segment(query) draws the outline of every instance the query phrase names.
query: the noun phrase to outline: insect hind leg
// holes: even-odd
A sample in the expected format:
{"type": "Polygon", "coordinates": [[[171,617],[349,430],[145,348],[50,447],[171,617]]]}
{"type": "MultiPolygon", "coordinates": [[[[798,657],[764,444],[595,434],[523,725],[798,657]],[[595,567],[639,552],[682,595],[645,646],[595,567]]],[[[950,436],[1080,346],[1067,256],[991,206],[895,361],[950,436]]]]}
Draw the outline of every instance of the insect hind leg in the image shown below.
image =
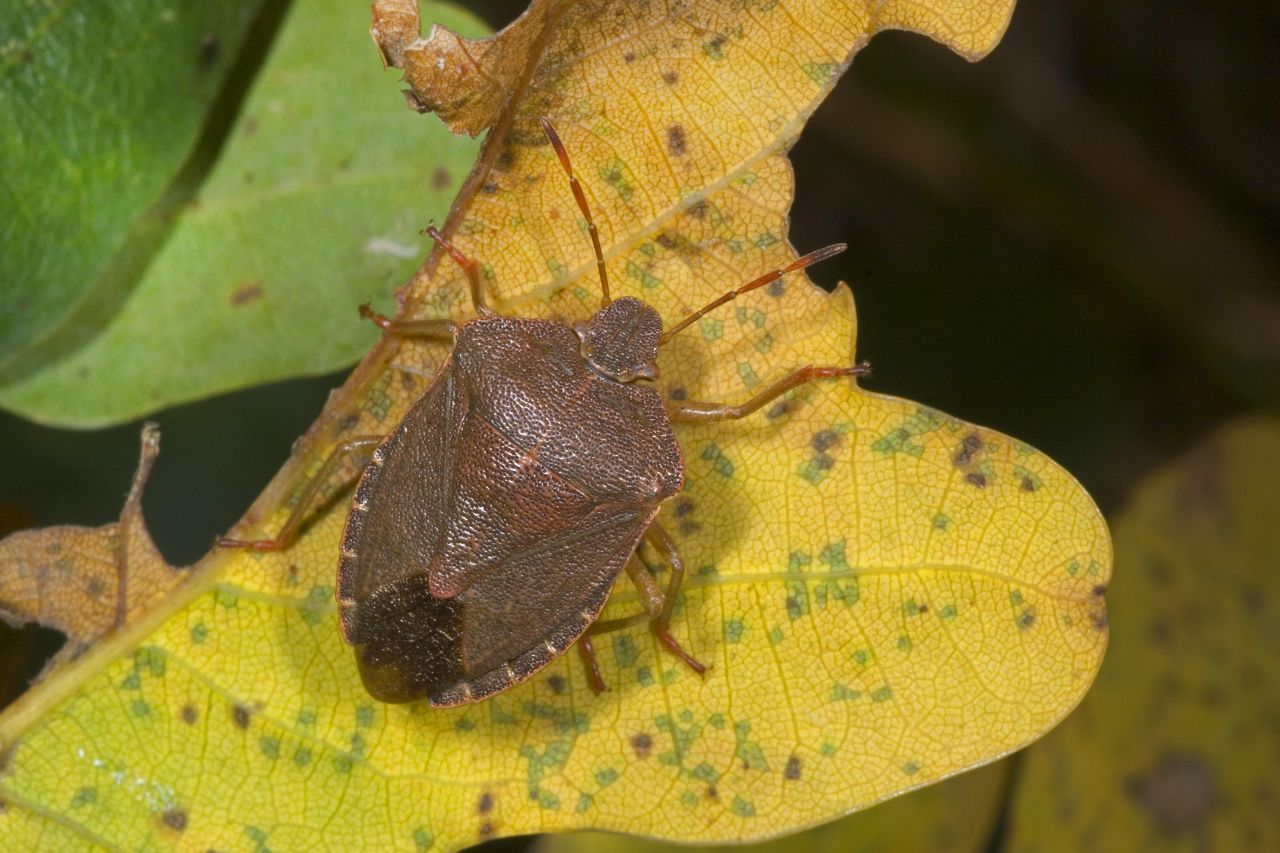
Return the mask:
{"type": "Polygon", "coordinates": [[[647,568],[634,553],[626,565],[627,573],[641,594],[645,610],[630,616],[596,622],[588,628],[578,642],[578,647],[587,671],[588,680],[594,692],[601,693],[607,689],[599,670],[592,637],[636,626],[647,622],[662,645],[699,675],[705,675],[707,667],[683,649],[670,632],[671,614],[685,573],[683,562],[671,537],[657,522],[653,522],[645,534],[646,541],[658,551],[671,567],[671,578],[665,591],[660,588],[647,568]]]}
{"type": "MultiPolygon", "coordinates": [[[[261,551],[274,551],[287,550],[296,539],[308,515],[315,497],[341,465],[351,456],[360,453],[372,452],[384,438],[377,436],[365,436],[352,439],[335,446],[317,473],[306,481],[288,518],[274,538],[255,540],[245,540],[225,537],[217,540],[216,547],[225,548],[244,548],[261,551]]],[[[359,476],[359,471],[344,480],[344,487],[359,476]]]]}

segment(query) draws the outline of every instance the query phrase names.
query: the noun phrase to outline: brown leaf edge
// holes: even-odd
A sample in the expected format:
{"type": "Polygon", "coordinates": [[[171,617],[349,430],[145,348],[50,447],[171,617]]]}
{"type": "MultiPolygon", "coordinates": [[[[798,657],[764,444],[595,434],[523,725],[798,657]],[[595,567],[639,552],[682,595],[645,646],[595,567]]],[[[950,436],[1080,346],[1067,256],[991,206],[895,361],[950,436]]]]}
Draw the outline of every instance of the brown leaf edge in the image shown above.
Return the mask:
{"type": "Polygon", "coordinates": [[[0,619],[15,627],[34,622],[66,634],[67,642],[36,681],[78,657],[109,634],[118,633],[184,582],[188,573],[165,562],[147,530],[142,510],[142,496],[160,450],[160,432],[157,424],[149,422],[142,427],[140,457],[119,520],[97,527],[62,525],[17,532],[0,541],[0,619]]]}

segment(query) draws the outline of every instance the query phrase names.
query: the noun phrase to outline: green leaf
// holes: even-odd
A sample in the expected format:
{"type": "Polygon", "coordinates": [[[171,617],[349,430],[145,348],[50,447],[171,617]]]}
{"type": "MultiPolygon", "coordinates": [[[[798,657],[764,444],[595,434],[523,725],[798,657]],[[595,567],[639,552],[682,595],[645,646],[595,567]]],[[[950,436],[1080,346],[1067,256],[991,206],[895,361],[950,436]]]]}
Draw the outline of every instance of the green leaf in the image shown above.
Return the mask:
{"type": "MultiPolygon", "coordinates": [[[[475,155],[477,143],[406,111],[387,109],[388,100],[368,94],[398,87],[370,55],[365,5],[337,0],[300,0],[294,4],[215,165],[137,281],[124,283],[127,293],[115,314],[90,318],[95,336],[76,350],[59,354],[0,384],[0,405],[38,420],[81,427],[123,421],[174,403],[291,376],[329,372],[355,360],[376,338],[376,328],[357,319],[356,306],[371,299],[389,308],[392,289],[412,273],[430,246],[419,232],[428,221],[442,217],[475,155]]],[[[466,14],[443,4],[429,9],[433,18],[465,33],[477,34],[483,26],[466,14]]],[[[130,51],[125,61],[150,62],[146,51],[130,51]]],[[[23,242],[29,227],[6,236],[6,242],[23,242]]],[[[49,286],[43,276],[33,286],[49,286]]]]}
{"type": "Polygon", "coordinates": [[[194,147],[203,123],[241,48],[263,0],[215,0],[174,8],[155,0],[100,3],[15,0],[0,7],[0,237],[0,367],[7,375],[32,355],[32,347],[79,324],[90,303],[108,301],[121,285],[117,267],[155,224],[144,215],[156,205],[194,147]]]}

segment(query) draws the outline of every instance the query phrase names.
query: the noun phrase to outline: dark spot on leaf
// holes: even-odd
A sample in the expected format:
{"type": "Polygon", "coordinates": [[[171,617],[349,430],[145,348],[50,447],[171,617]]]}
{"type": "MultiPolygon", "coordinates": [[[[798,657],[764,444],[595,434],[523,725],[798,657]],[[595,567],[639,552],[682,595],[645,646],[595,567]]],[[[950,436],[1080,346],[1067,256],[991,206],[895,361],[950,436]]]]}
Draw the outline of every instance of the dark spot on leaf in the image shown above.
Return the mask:
{"type": "Polygon", "coordinates": [[[799,757],[792,755],[787,762],[784,771],[784,778],[791,780],[797,780],[801,778],[802,768],[802,762],[799,757]]]}
{"type": "Polygon", "coordinates": [[[953,456],[953,463],[958,467],[962,467],[968,465],[982,448],[983,444],[981,437],[976,433],[971,432],[963,438],[960,445],[953,456]]]}
{"type": "Polygon", "coordinates": [[[647,733],[640,733],[631,737],[630,742],[635,753],[638,758],[643,759],[648,758],[652,750],[653,742],[652,737],[647,733]]]}
{"type": "Polygon", "coordinates": [[[243,283],[232,292],[230,299],[232,306],[239,307],[260,299],[263,293],[260,283],[255,281],[252,281],[243,283]]]}
{"type": "Polygon", "coordinates": [[[440,166],[434,170],[432,177],[432,184],[435,189],[442,190],[449,188],[452,183],[452,177],[447,168],[440,166]]]}
{"type": "Polygon", "coordinates": [[[832,429],[823,429],[813,434],[810,442],[813,449],[821,453],[838,443],[840,439],[840,435],[832,429]]]}
{"type": "Polygon", "coordinates": [[[358,422],[360,417],[358,412],[352,412],[341,418],[337,423],[337,432],[345,432],[355,427],[358,422]]]}
{"type": "Polygon", "coordinates": [[[701,530],[701,525],[694,521],[685,520],[681,522],[678,528],[678,531],[682,537],[687,537],[697,533],[701,530]]]}
{"type": "Polygon", "coordinates": [[[707,213],[708,207],[707,203],[704,201],[699,201],[689,207],[688,213],[691,217],[699,220],[704,219],[707,213]]]}
{"type": "Polygon", "coordinates": [[[495,830],[494,825],[490,822],[484,822],[478,829],[478,835],[482,838],[486,838],[493,835],[495,830]]]}
{"type": "Polygon", "coordinates": [[[221,45],[219,37],[214,33],[207,33],[202,37],[199,49],[199,58],[198,63],[200,71],[208,71],[216,62],[220,53],[221,45]]]}
{"type": "Polygon", "coordinates": [[[669,398],[676,401],[683,401],[687,399],[687,390],[681,386],[670,390],[668,393],[669,398]]]}
{"type": "Polygon", "coordinates": [[[188,703],[183,706],[180,713],[181,719],[185,724],[192,725],[198,720],[198,713],[195,707],[188,703]]]}
{"type": "Polygon", "coordinates": [[[1162,757],[1157,765],[1146,773],[1127,780],[1128,793],[1162,833],[1173,835],[1197,829],[1206,821],[1217,797],[1217,785],[1211,768],[1199,757],[1188,754],[1173,754],[1162,757]]]}
{"type": "Polygon", "coordinates": [[[188,819],[187,813],[183,810],[178,808],[171,808],[162,813],[161,818],[162,823],[169,828],[181,832],[187,827],[188,819]]]}
{"type": "Polygon", "coordinates": [[[1024,611],[1017,617],[1016,622],[1019,628],[1025,630],[1031,628],[1035,621],[1035,612],[1029,609],[1024,611]]]}
{"type": "Polygon", "coordinates": [[[777,403],[766,412],[767,419],[775,419],[784,415],[790,410],[791,406],[790,402],[786,400],[782,400],[777,403]]]}
{"type": "Polygon", "coordinates": [[[704,792],[704,797],[711,800],[718,800],[719,796],[717,788],[713,785],[708,785],[704,792]]]}
{"type": "Polygon", "coordinates": [[[232,718],[235,725],[242,730],[248,728],[250,720],[250,711],[242,705],[237,704],[232,707],[232,718]]]}
{"type": "Polygon", "coordinates": [[[820,470],[829,470],[834,466],[835,462],[834,458],[826,454],[819,454],[813,458],[812,462],[815,467],[820,470]]]}
{"type": "Polygon", "coordinates": [[[929,612],[929,606],[923,603],[918,605],[917,609],[917,613],[923,614],[929,612]]]}
{"type": "Polygon", "coordinates": [[[105,584],[101,578],[97,577],[92,577],[87,586],[87,591],[92,599],[98,599],[105,589],[105,584]]]}
{"type": "Polygon", "coordinates": [[[491,792],[484,792],[480,797],[477,806],[477,810],[480,815],[485,815],[491,812],[493,805],[493,798],[491,792]]]}
{"type": "Polygon", "coordinates": [[[623,58],[626,63],[630,63],[634,62],[636,58],[636,54],[632,51],[628,51],[624,53],[623,58]]]}
{"type": "Polygon", "coordinates": [[[965,477],[966,482],[978,488],[985,488],[987,481],[985,475],[979,472],[969,472],[965,477]]]}
{"type": "Polygon", "coordinates": [[[781,279],[777,279],[766,286],[766,293],[773,297],[781,297],[785,291],[785,284],[781,279]]]}
{"type": "Polygon", "coordinates": [[[1105,610],[1099,610],[1091,613],[1091,620],[1094,627],[1100,631],[1107,629],[1109,624],[1109,618],[1105,610]]]}
{"type": "Polygon", "coordinates": [[[550,688],[555,695],[564,695],[566,688],[565,678],[557,674],[549,677],[547,681],[550,688]]]}
{"type": "Polygon", "coordinates": [[[1023,491],[1029,492],[1033,492],[1036,490],[1036,486],[1033,480],[1028,476],[1024,476],[1021,482],[1021,487],[1023,491]]]}
{"type": "Polygon", "coordinates": [[[1100,597],[1105,595],[1107,588],[1105,585],[1100,584],[1094,586],[1092,592],[1094,596],[1100,597]]]}
{"type": "Polygon", "coordinates": [[[671,69],[663,73],[662,76],[663,81],[668,85],[675,85],[678,81],[679,78],[677,73],[671,69]]]}
{"type": "Polygon", "coordinates": [[[664,232],[656,237],[656,241],[659,245],[668,250],[673,250],[679,245],[679,241],[671,235],[665,232],[664,232]]]}
{"type": "Polygon", "coordinates": [[[685,131],[681,125],[677,124],[670,126],[667,130],[667,147],[669,152],[674,156],[684,156],[687,152],[687,143],[685,131]]]}
{"type": "Polygon", "coordinates": [[[495,169],[499,171],[509,171],[513,166],[515,161],[515,157],[513,152],[509,147],[500,154],[495,163],[495,169]]]}
{"type": "Polygon", "coordinates": [[[481,186],[481,190],[483,193],[491,195],[497,192],[499,188],[497,184],[493,182],[487,182],[481,186]]]}
{"type": "Polygon", "coordinates": [[[683,517],[688,515],[694,511],[695,505],[693,501],[688,499],[681,499],[676,502],[674,510],[677,517],[683,517]]]}

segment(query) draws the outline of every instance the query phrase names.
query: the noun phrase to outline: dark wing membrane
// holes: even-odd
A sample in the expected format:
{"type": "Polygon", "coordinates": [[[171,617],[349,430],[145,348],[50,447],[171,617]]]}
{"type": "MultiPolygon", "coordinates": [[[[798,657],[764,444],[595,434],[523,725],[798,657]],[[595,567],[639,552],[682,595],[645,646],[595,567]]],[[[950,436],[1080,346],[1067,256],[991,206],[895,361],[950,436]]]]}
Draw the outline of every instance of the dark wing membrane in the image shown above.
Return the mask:
{"type": "Polygon", "coordinates": [[[444,599],[431,596],[425,576],[412,574],[383,587],[360,605],[348,633],[367,691],[382,702],[405,702],[428,698],[433,705],[449,706],[485,698],[531,676],[567,648],[598,615],[615,580],[657,508],[607,505],[597,508],[570,527],[490,567],[458,596],[444,599]]]}
{"type": "Polygon", "coordinates": [[[440,546],[452,483],[452,463],[459,424],[466,416],[467,401],[457,386],[451,360],[446,361],[430,387],[377,449],[357,487],[343,537],[337,577],[337,594],[344,635],[350,643],[357,608],[382,588],[402,582],[416,574],[425,574],[426,566],[440,546]],[[366,535],[369,530],[377,532],[376,543],[366,535]]]}

